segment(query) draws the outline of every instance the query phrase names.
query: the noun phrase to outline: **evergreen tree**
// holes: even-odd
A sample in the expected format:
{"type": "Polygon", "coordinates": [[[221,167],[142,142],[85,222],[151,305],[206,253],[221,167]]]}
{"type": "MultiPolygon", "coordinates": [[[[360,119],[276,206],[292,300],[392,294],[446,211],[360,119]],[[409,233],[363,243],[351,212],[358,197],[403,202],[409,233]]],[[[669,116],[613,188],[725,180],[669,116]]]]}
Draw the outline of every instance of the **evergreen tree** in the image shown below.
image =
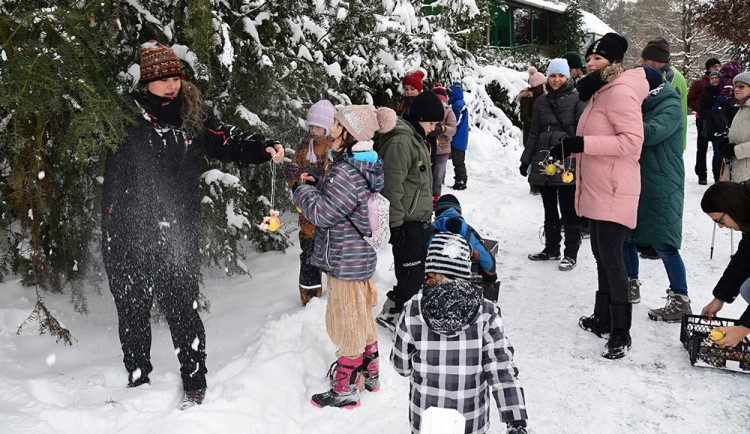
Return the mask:
{"type": "MultiPolygon", "coordinates": [[[[394,92],[405,72],[420,66],[428,71],[428,80],[454,81],[474,73],[477,64],[466,48],[480,43],[481,25],[489,16],[485,1],[442,2],[447,12],[433,23],[421,13],[421,0],[350,1],[336,0],[270,2],[262,0],[226,0],[114,1],[4,0],[0,5],[0,157],[4,166],[0,174],[0,214],[6,232],[0,247],[0,277],[19,272],[27,284],[36,286],[38,304],[24,325],[37,321],[41,328],[70,344],[72,337],[55,320],[43,304],[43,290],[69,291],[76,311],[86,312],[86,288],[99,286],[103,277],[100,254],[100,192],[105,154],[121,142],[129,120],[123,96],[137,89],[140,44],[153,39],[172,47],[183,62],[183,74],[203,92],[205,100],[225,122],[281,140],[291,153],[305,134],[305,112],[316,101],[325,97],[336,104],[371,104],[394,107],[399,96],[394,92]]],[[[202,178],[201,252],[203,265],[222,268],[229,275],[248,272],[241,261],[249,250],[285,249],[293,226],[270,233],[256,227],[271,207],[292,212],[290,193],[283,179],[283,169],[269,164],[247,167],[207,160],[202,178]]],[[[495,118],[504,116],[480,90],[472,120],[481,121],[484,112],[495,118]]],[[[508,134],[504,125],[497,134],[508,134]]]]}

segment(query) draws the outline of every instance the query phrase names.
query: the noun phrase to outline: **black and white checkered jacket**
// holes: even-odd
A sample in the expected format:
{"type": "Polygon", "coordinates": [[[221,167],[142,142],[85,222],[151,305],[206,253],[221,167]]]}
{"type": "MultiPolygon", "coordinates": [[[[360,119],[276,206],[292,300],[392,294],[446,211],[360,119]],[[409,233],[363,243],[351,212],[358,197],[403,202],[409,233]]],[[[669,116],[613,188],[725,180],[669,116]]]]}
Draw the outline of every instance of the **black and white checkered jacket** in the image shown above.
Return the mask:
{"type": "Polygon", "coordinates": [[[421,313],[420,308],[423,292],[419,291],[405,306],[398,325],[390,361],[399,374],[410,379],[410,417],[412,433],[420,433],[421,414],[430,407],[455,409],[466,418],[465,433],[485,433],[489,427],[490,409],[490,392],[494,395],[503,422],[527,419],[524,392],[517,377],[518,371],[513,362],[513,347],[504,335],[500,310],[492,301],[484,300],[475,318],[460,330],[453,333],[437,333],[428,327],[421,313]]]}

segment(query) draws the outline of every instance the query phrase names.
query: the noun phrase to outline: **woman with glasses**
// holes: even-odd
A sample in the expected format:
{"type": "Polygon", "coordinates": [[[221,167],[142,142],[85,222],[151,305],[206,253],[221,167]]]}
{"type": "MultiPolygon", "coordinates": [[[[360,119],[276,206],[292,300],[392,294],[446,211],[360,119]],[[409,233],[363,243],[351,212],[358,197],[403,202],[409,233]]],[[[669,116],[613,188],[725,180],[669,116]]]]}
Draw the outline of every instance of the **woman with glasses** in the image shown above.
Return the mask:
{"type": "Polygon", "coordinates": [[[738,182],[750,179],[750,72],[742,72],[734,77],[733,82],[736,101],[735,106],[738,110],[733,119],[727,138],[722,141],[720,145],[721,154],[725,161],[725,166],[721,177],[722,181],[733,181],[738,182]]]}
{"type": "MultiPolygon", "coordinates": [[[[713,318],[721,310],[725,303],[731,303],[740,295],[750,304],[750,180],[742,183],[728,182],[718,182],[709,187],[702,198],[701,205],[703,211],[722,228],[727,228],[742,232],[742,236],[737,252],[733,255],[722,276],[717,283],[713,291],[714,299],[702,309],[701,315],[713,318]]],[[[724,332],[724,337],[715,343],[735,347],[746,335],[750,334],[750,307],[749,305],[735,326],[721,327],[715,328],[724,332]]]]}

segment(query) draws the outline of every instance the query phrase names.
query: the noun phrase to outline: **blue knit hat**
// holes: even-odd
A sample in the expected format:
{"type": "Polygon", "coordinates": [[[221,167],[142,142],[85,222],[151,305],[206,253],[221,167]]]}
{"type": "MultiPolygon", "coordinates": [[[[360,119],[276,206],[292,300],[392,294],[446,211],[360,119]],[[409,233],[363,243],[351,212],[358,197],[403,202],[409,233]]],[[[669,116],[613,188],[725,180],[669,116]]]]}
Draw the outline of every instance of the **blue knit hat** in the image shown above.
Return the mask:
{"type": "Polygon", "coordinates": [[[566,76],[568,78],[570,78],[570,68],[566,59],[560,58],[555,58],[550,61],[547,71],[547,77],[549,77],[555,73],[559,73],[566,76]]]}

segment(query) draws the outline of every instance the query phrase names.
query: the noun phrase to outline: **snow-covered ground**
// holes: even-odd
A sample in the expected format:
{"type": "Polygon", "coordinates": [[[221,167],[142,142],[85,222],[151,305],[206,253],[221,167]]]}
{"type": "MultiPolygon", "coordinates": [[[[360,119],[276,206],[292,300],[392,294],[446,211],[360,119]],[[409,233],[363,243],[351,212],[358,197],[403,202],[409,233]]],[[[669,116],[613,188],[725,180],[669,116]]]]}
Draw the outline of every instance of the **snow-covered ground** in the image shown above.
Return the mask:
{"type": "MultiPolygon", "coordinates": [[[[296,245],[286,251],[249,255],[247,264],[253,278],[208,279],[204,291],[211,301],[211,312],[203,315],[207,336],[209,390],[204,405],[181,412],[176,408],[182,394],[177,362],[165,322],[154,326],[152,384],[128,390],[118,339],[115,306],[108,291],[89,295],[90,315],[75,314],[66,295],[46,294],[45,303],[78,340],[71,348],[56,343],[47,335],[39,336],[32,325],[16,336],[17,327],[34,308],[33,291],[12,280],[0,285],[0,433],[324,433],[347,432],[376,433],[408,431],[408,381],[396,374],[389,364],[390,337],[381,329],[381,392],[362,394],[362,406],[354,410],[318,409],[310,405],[310,395],[327,389],[325,374],[336,352],[324,329],[325,300],[313,300],[305,309],[300,306],[296,281],[299,249],[296,245]]],[[[660,261],[641,260],[642,302],[634,306],[632,349],[624,359],[613,361],[599,357],[605,341],[578,329],[578,317],[591,314],[596,284],[595,266],[588,240],[584,240],[576,270],[560,273],[556,263],[530,262],[525,256],[542,248],[538,235],[543,218],[541,198],[528,194],[528,186],[517,170],[520,150],[473,131],[467,159],[470,177],[467,191],[453,192],[461,201],[465,217],[483,236],[499,240],[498,271],[502,282],[500,298],[506,332],[516,347],[516,360],[525,389],[531,433],[750,433],[750,375],[691,366],[679,339],[679,324],[654,323],[647,318],[647,309],[662,306],[668,281],[660,261]]],[[[688,270],[689,290],[695,312],[712,299],[711,291],[730,255],[730,231],[717,230],[714,259],[708,260],[713,226],[698,205],[706,186],[699,186],[693,173],[695,129],[691,119],[685,165],[687,177],[682,254],[688,270]]],[[[382,302],[394,281],[391,254],[381,253],[375,279],[382,302]]],[[[721,312],[722,316],[737,318],[747,305],[741,299],[721,312]]],[[[494,411],[490,433],[503,433],[505,428],[494,411]]]]}

